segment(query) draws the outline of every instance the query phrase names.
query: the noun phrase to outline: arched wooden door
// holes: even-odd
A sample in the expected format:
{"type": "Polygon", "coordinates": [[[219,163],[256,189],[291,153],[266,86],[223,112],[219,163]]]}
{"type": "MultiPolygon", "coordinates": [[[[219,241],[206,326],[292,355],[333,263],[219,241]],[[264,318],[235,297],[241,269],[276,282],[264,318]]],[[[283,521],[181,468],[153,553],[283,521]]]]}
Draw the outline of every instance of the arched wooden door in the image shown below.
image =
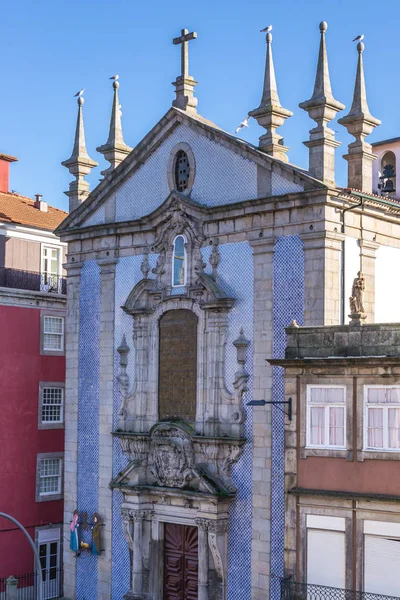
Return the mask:
{"type": "Polygon", "coordinates": [[[165,523],[164,530],[164,591],[163,600],[198,600],[198,527],[169,523],[165,523]]]}

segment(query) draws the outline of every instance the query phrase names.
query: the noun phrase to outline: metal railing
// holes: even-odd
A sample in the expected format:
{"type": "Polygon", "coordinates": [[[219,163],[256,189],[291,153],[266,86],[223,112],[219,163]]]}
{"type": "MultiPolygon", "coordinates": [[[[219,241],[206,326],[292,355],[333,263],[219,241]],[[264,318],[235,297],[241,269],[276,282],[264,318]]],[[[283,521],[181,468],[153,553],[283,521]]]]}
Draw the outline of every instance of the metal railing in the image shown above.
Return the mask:
{"type": "Polygon", "coordinates": [[[40,291],[59,294],[66,294],[66,279],[52,274],[43,274],[36,272],[27,271],[10,268],[0,267],[0,287],[20,289],[34,291],[40,291]]]}
{"type": "MultiPolygon", "coordinates": [[[[0,600],[14,600],[15,597],[18,600],[35,600],[37,596],[37,587],[39,578],[37,573],[32,572],[25,574],[13,576],[6,578],[0,578],[0,600]],[[17,580],[16,591],[15,588],[15,580],[17,580]],[[14,578],[14,583],[11,582],[14,578]]],[[[62,568],[53,567],[48,569],[42,569],[43,587],[43,600],[54,600],[62,597],[62,587],[63,577],[62,568]]]]}
{"type": "Polygon", "coordinates": [[[373,593],[312,584],[295,582],[291,579],[281,579],[281,600],[399,600],[400,596],[390,596],[373,593]]]}

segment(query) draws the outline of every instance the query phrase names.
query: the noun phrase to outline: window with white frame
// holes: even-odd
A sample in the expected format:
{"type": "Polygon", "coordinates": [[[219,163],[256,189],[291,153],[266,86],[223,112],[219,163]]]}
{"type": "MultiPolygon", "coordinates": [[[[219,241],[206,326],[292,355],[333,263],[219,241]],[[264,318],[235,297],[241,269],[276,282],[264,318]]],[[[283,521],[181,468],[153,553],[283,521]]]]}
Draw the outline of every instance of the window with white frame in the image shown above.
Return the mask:
{"type": "Polygon", "coordinates": [[[42,246],[42,275],[45,277],[57,277],[59,273],[60,256],[60,252],[59,248],[55,248],[51,246],[42,246]]]}
{"type": "Polygon", "coordinates": [[[41,390],[41,418],[42,424],[58,424],[63,423],[63,419],[64,389],[61,387],[57,387],[43,386],[41,390]]]}
{"type": "Polygon", "coordinates": [[[42,458],[39,462],[39,496],[61,495],[62,462],[62,458],[42,458]]]}
{"type": "Polygon", "coordinates": [[[173,257],[172,280],[172,286],[184,286],[186,283],[186,254],[185,245],[186,241],[184,236],[180,235],[175,238],[173,246],[173,257]]]}
{"type": "Polygon", "coordinates": [[[400,451],[400,387],[396,386],[365,386],[364,391],[364,446],[366,450],[400,451]]]}
{"type": "Polygon", "coordinates": [[[345,386],[323,386],[309,385],[307,388],[307,447],[332,448],[345,449],[346,405],[346,390],[345,386]]]}
{"type": "Polygon", "coordinates": [[[64,347],[64,318],[62,317],[51,316],[45,315],[43,319],[43,350],[54,351],[63,351],[64,347]]]}

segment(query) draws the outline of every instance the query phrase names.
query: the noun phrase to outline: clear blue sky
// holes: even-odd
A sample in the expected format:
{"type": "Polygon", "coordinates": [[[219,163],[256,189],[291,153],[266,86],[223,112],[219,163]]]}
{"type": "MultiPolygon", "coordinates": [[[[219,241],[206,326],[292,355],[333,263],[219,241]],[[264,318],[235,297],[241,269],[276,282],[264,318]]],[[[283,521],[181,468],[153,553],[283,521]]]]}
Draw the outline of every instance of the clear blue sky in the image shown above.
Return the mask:
{"type": "MultiPolygon", "coordinates": [[[[64,193],[72,176],[59,163],[70,156],[76,119],[76,100],[71,96],[82,87],[86,88],[84,112],[88,153],[99,165],[88,178],[93,190],[106,163],[94,149],[107,140],[112,94],[110,76],[117,72],[120,76],[120,99],[123,109],[124,140],[133,147],[170,107],[174,94],[172,82],[180,72],[180,53],[171,41],[185,27],[198,32],[198,39],[190,44],[190,73],[200,83],[196,88],[199,112],[231,133],[249,111],[258,106],[261,95],[265,55],[265,36],[258,31],[269,23],[273,24],[273,50],[281,104],[295,113],[279,131],[284,136],[291,162],[307,168],[308,162],[307,150],[303,145],[314,122],[297,105],[312,95],[319,40],[319,21],[328,21],[327,44],[334,97],[350,108],[356,65],[356,49],[351,40],[359,33],[365,33],[364,60],[370,111],[384,123],[369,137],[370,141],[400,135],[399,92],[399,34],[400,0],[387,0],[383,3],[371,0],[235,0],[164,1],[110,0],[16,0],[2,5],[0,45],[2,60],[2,92],[0,96],[0,152],[16,155],[20,161],[11,165],[11,188],[28,197],[40,192],[50,204],[67,209],[67,199],[64,193]]],[[[347,164],[341,157],[351,139],[344,128],[333,123],[342,146],[337,150],[337,178],[339,185],[345,185],[347,164]]],[[[255,144],[262,131],[254,120],[242,136],[255,144]]]]}

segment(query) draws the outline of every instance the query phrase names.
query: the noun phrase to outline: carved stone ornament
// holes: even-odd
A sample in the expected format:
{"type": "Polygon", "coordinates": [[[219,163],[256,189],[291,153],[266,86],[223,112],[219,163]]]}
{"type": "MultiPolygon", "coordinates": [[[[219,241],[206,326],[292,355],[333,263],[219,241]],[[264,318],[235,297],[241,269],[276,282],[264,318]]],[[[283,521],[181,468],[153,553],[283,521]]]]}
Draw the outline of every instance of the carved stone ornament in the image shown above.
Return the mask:
{"type": "Polygon", "coordinates": [[[351,296],[349,299],[350,307],[350,314],[349,316],[351,320],[350,325],[361,325],[367,316],[364,309],[363,299],[364,295],[365,287],[365,278],[362,272],[359,271],[356,278],[353,281],[351,296]]]}
{"type": "Polygon", "coordinates": [[[194,454],[192,441],[182,428],[174,424],[168,423],[160,423],[154,427],[151,433],[150,450],[151,473],[155,478],[158,485],[166,487],[171,487],[184,488],[195,475],[193,471],[194,463],[194,454]]]}

